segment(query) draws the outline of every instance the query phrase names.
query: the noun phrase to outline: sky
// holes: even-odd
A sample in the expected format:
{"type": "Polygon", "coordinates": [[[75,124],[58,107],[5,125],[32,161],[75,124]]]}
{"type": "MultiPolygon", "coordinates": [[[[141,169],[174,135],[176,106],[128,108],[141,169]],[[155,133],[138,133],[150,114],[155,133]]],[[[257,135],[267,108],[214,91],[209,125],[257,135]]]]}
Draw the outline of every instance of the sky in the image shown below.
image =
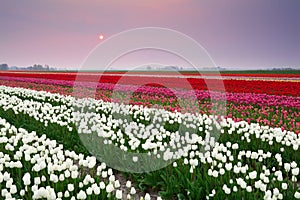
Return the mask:
{"type": "MultiPolygon", "coordinates": [[[[1,29],[0,42],[0,63],[6,63],[11,66],[27,66],[35,64],[47,64],[55,68],[78,69],[93,49],[108,38],[125,30],[143,27],[159,27],[171,29],[184,33],[195,40],[204,47],[217,65],[226,68],[257,69],[279,67],[287,67],[300,68],[300,0],[243,0],[166,0],[162,1],[156,0],[128,0],[124,1],[116,0],[105,1],[101,0],[28,0],[24,1],[10,0],[0,0],[0,25],[1,29]],[[99,39],[100,34],[104,34],[104,40],[99,39]]],[[[176,58],[172,64],[177,65],[176,58]]]]}

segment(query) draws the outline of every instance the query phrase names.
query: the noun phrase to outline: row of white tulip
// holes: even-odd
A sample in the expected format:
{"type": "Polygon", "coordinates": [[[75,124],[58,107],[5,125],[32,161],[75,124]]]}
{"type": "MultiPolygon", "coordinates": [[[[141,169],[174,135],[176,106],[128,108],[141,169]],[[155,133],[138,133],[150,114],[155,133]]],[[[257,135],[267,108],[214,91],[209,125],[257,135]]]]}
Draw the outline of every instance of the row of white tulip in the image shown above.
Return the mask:
{"type": "MultiPolygon", "coordinates": [[[[50,199],[86,199],[92,195],[98,195],[106,192],[108,198],[113,196],[117,199],[125,198],[130,199],[135,198],[136,190],[128,180],[122,188],[120,181],[116,179],[112,169],[107,167],[105,163],[97,163],[95,157],[86,157],[82,154],[77,154],[73,151],[64,150],[63,145],[57,144],[55,140],[48,139],[46,135],[39,136],[34,132],[28,132],[22,128],[17,128],[9,123],[4,119],[0,118],[0,150],[0,190],[1,196],[6,199],[17,199],[13,196],[19,196],[19,199],[41,199],[45,198],[50,199]],[[21,176],[22,183],[17,182],[15,172],[21,176]],[[94,178],[89,173],[94,170],[94,178]]],[[[140,199],[151,199],[150,195],[147,194],[140,199]]]]}
{"type": "Polygon", "coordinates": [[[185,149],[190,149],[192,144],[201,144],[214,143],[214,137],[210,137],[210,130],[213,130],[213,123],[219,130],[221,126],[212,116],[175,113],[170,112],[160,109],[148,109],[140,106],[120,105],[116,103],[104,102],[100,100],[88,99],[81,99],[69,98],[59,102],[68,104],[68,106],[62,105],[53,106],[52,103],[32,100],[36,98],[40,100],[47,99],[40,97],[45,93],[48,99],[54,99],[59,100],[64,98],[59,95],[48,93],[40,92],[28,90],[23,91],[18,88],[12,88],[1,86],[6,89],[4,93],[0,93],[1,97],[0,106],[5,110],[12,109],[16,114],[21,113],[26,114],[45,124],[46,126],[50,123],[56,123],[62,126],[67,126],[71,131],[74,122],[79,133],[97,133],[99,137],[107,138],[107,143],[118,143],[121,149],[126,151],[130,148],[132,151],[141,147],[146,151],[152,150],[156,155],[158,151],[165,151],[169,146],[173,149],[180,149],[175,153],[168,151],[162,156],[166,160],[174,158],[179,159],[184,153],[179,145],[185,145],[185,149]],[[179,131],[171,132],[164,128],[165,123],[173,124],[177,123],[194,132],[179,133],[179,131]],[[195,133],[199,130],[205,130],[206,138],[203,138],[195,133]],[[138,123],[140,120],[152,121],[148,126],[142,123],[138,123]],[[116,135],[113,130],[117,127],[121,127],[123,131],[120,130],[116,135]],[[167,137],[170,141],[168,144],[162,141],[167,137]],[[29,99],[23,100],[17,96],[23,96],[29,99]],[[87,107],[89,111],[83,112],[82,110],[87,107]],[[145,143],[140,142],[141,139],[146,139],[145,143]],[[123,146],[126,143],[130,144],[130,147],[123,146]],[[103,113],[101,114],[97,113],[100,109],[103,113]],[[116,117],[116,115],[123,115],[123,117],[116,117]],[[124,138],[130,138],[126,142],[124,138]],[[130,118],[133,114],[133,119],[130,118]]]}
{"type": "MultiPolygon", "coordinates": [[[[61,95],[22,89],[0,86],[4,92],[0,92],[0,105],[4,110],[13,109],[15,113],[22,113],[27,114],[44,123],[56,123],[62,126],[66,126],[71,130],[74,123],[80,134],[90,134],[94,133],[105,139],[105,143],[118,145],[124,151],[144,151],[167,160],[183,158],[183,165],[189,165],[191,173],[203,164],[209,164],[208,175],[214,178],[219,178],[234,174],[239,178],[230,179],[228,184],[224,184],[222,188],[226,195],[243,190],[250,192],[264,192],[264,199],[284,199],[283,191],[293,186],[289,182],[296,182],[299,174],[299,169],[296,162],[284,162],[281,153],[291,145],[296,152],[300,143],[300,137],[292,132],[255,124],[249,124],[244,121],[238,122],[220,117],[186,113],[170,112],[160,109],[155,109],[138,106],[126,105],[91,99],[76,99],[70,96],[66,97],[61,95]],[[237,135],[249,144],[254,138],[270,145],[276,144],[281,146],[280,152],[275,155],[271,152],[260,149],[258,151],[240,150],[238,142],[234,143],[230,142],[222,143],[216,142],[219,134],[237,135]],[[278,166],[268,170],[268,160],[274,157],[278,166]],[[252,160],[262,164],[256,168],[243,163],[247,158],[251,164],[252,160]],[[180,127],[173,131],[167,130],[166,124],[172,125],[176,124],[180,127]],[[53,106],[50,101],[61,103],[61,105],[53,106]]],[[[295,192],[294,198],[300,198],[299,193],[295,192]]],[[[213,197],[216,192],[212,192],[207,198],[213,197]]],[[[7,149],[12,149],[13,145],[8,145],[7,149]]],[[[172,166],[177,167],[178,165],[175,161],[172,166]]]]}

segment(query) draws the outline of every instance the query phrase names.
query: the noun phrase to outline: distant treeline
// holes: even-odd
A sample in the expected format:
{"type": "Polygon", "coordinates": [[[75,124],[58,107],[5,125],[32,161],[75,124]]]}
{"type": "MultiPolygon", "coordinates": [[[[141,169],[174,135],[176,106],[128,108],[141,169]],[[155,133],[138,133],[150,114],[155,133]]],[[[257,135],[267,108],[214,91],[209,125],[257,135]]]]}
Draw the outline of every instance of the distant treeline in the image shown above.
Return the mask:
{"type": "Polygon", "coordinates": [[[279,68],[281,69],[276,69],[260,70],[232,70],[224,71],[220,71],[221,74],[229,74],[233,73],[244,74],[300,74],[300,70],[298,69],[294,69],[288,68],[290,69],[279,68]]]}
{"type": "Polygon", "coordinates": [[[0,64],[0,70],[23,70],[40,71],[55,71],[58,69],[47,66],[49,65],[44,65],[44,66],[39,64],[35,64],[32,66],[24,67],[8,66],[8,64],[0,64]]]}
{"type": "MultiPolygon", "coordinates": [[[[221,74],[234,73],[247,73],[252,74],[250,73],[257,74],[255,73],[266,74],[300,74],[300,69],[283,67],[282,68],[256,69],[250,70],[252,69],[234,69],[234,70],[227,68],[217,67],[217,69],[205,68],[201,68],[200,71],[204,71],[207,73],[214,73],[218,70],[221,74]]],[[[12,66],[8,66],[8,64],[0,64],[0,70],[19,70],[40,71],[73,71],[75,72],[79,70],[70,70],[53,68],[46,64],[45,65],[35,64],[33,66],[23,67],[12,66]]],[[[183,67],[173,66],[166,66],[162,68],[151,68],[150,66],[142,70],[135,70],[138,71],[144,71],[142,72],[148,71],[167,72],[178,71],[186,73],[193,73],[198,71],[196,71],[182,68],[183,67]]],[[[111,72],[118,71],[127,72],[129,71],[125,69],[121,70],[116,69],[112,70],[106,70],[109,71],[113,71],[111,72]]],[[[95,72],[98,70],[82,70],[81,71],[95,72]]]]}

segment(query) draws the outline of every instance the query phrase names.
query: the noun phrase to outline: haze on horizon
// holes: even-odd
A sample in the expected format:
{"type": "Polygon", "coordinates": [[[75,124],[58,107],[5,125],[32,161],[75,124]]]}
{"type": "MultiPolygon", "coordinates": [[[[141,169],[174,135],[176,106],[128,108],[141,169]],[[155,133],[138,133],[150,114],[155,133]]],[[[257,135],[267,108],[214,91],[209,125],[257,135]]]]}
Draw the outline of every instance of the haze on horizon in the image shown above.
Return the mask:
{"type": "MultiPolygon", "coordinates": [[[[253,0],[243,1],[235,0],[213,1],[181,0],[147,1],[134,0],[122,1],[113,0],[109,1],[99,0],[82,1],[78,0],[69,1],[65,0],[52,0],[36,1],[32,0],[22,1],[6,1],[2,0],[0,10],[0,23],[1,29],[0,46],[0,63],[6,63],[12,66],[27,66],[35,64],[47,64],[55,68],[78,69],[91,50],[100,43],[111,36],[125,30],[142,27],[162,27],[176,30],[193,38],[205,48],[218,66],[230,69],[253,69],[283,67],[291,67],[300,69],[300,11],[300,1],[296,0],[281,1],[277,0],[253,0]],[[104,40],[99,39],[100,34],[104,34],[104,40]]],[[[170,65],[180,66],[179,61],[170,59],[170,65]]]]}

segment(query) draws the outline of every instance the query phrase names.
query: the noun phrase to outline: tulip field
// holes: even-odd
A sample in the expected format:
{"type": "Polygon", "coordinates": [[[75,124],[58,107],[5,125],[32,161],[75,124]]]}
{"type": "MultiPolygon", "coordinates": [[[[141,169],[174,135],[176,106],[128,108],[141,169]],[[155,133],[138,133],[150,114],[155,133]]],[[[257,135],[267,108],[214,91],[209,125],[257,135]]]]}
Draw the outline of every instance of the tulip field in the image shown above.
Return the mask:
{"type": "Polygon", "coordinates": [[[120,72],[103,74],[97,82],[90,82],[96,75],[92,73],[82,73],[82,78],[78,81],[76,72],[35,72],[35,73],[3,71],[0,75],[0,199],[146,199],[300,199],[300,176],[299,172],[300,160],[300,74],[225,74],[219,77],[209,74],[204,78],[194,74],[185,74],[178,76],[161,73],[153,75],[130,74],[126,79],[126,84],[118,84],[124,74],[120,72]],[[178,80],[183,79],[189,83],[188,87],[178,80]],[[214,83],[221,80],[224,87],[214,83]]]}

